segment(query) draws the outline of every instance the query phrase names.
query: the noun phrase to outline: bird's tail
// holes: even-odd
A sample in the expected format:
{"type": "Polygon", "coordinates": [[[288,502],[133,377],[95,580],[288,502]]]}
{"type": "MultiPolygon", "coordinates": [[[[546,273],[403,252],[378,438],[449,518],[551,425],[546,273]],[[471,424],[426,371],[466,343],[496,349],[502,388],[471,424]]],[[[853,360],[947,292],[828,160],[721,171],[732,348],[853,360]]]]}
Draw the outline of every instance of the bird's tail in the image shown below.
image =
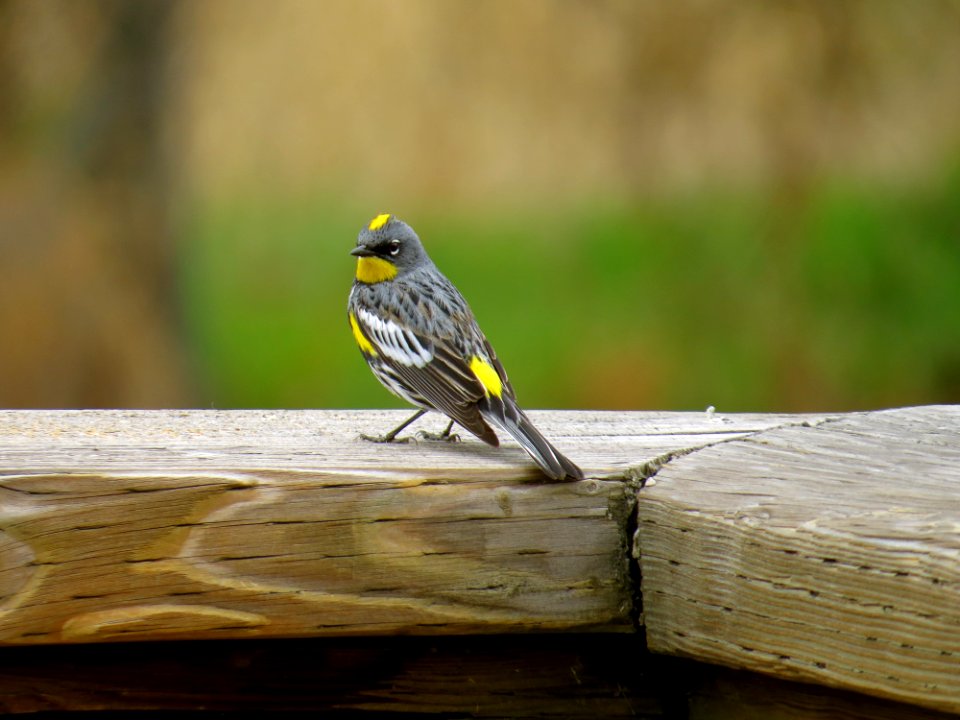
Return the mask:
{"type": "Polygon", "coordinates": [[[540,433],[521,409],[515,405],[511,408],[505,408],[507,412],[500,413],[493,411],[483,414],[505,430],[520,444],[547,476],[556,481],[582,480],[584,476],[580,468],[561,453],[540,433]]]}

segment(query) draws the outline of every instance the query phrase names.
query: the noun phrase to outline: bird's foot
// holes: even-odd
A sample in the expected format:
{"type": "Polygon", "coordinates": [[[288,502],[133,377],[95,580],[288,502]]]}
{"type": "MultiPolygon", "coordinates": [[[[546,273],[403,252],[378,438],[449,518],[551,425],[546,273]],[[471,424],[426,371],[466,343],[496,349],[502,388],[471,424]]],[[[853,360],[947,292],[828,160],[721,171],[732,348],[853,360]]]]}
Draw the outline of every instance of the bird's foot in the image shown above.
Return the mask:
{"type": "Polygon", "coordinates": [[[433,433],[424,431],[420,431],[416,433],[416,438],[431,441],[439,441],[456,443],[461,441],[460,435],[456,433],[433,433]]]}
{"type": "Polygon", "coordinates": [[[451,432],[454,423],[452,420],[442,433],[432,433],[424,431],[417,432],[417,437],[427,440],[435,441],[458,442],[462,441],[459,435],[451,432]]]}
{"type": "Polygon", "coordinates": [[[418,419],[427,412],[425,409],[420,409],[412,416],[391,431],[383,435],[371,435],[361,434],[360,437],[367,441],[381,444],[394,442],[401,443],[406,443],[411,441],[411,437],[399,438],[396,436],[409,425],[418,419]]]}
{"type": "Polygon", "coordinates": [[[360,438],[366,441],[379,444],[394,443],[409,443],[412,438],[408,436],[400,438],[393,433],[389,433],[381,435],[374,435],[360,434],[360,438]]]}

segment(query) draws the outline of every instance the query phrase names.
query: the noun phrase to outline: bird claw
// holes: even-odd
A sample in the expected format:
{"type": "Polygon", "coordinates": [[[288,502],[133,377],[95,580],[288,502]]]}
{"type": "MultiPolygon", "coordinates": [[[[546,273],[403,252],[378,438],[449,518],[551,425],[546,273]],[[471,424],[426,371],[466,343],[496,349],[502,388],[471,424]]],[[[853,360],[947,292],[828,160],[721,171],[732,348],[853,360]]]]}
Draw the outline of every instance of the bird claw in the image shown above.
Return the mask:
{"type": "Polygon", "coordinates": [[[380,444],[393,443],[409,443],[411,440],[410,436],[401,438],[392,435],[388,433],[383,435],[374,435],[360,434],[360,438],[369,442],[380,444]]]}
{"type": "Polygon", "coordinates": [[[460,434],[454,433],[449,433],[445,432],[441,433],[433,433],[425,431],[420,431],[416,433],[416,438],[431,441],[442,441],[454,443],[461,442],[460,434]]]}

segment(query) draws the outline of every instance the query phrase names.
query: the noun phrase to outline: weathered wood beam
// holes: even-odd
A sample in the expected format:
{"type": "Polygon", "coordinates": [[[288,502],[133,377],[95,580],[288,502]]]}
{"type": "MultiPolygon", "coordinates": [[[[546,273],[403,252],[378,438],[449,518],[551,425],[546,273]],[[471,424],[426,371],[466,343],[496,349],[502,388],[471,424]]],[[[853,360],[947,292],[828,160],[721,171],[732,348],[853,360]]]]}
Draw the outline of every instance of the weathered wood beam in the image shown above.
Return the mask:
{"type": "Polygon", "coordinates": [[[732,718],[753,718],[765,720],[945,720],[956,719],[956,715],[847,691],[811,684],[782,680],[751,672],[730,670],[722,668],[697,666],[694,671],[695,681],[690,684],[686,694],[688,701],[688,720],[712,720],[732,718]]]}
{"type": "Polygon", "coordinates": [[[782,427],[686,455],[666,464],[643,492],[638,506],[637,554],[641,564],[644,616],[650,649],[868,693],[960,713],[960,406],[915,408],[844,416],[811,426],[782,427]]]}
{"type": "Polygon", "coordinates": [[[0,655],[0,713],[63,710],[96,711],[326,711],[337,717],[424,717],[546,717],[579,718],[678,717],[668,707],[686,703],[678,680],[656,670],[656,660],[639,656],[640,637],[627,635],[539,635],[529,636],[494,636],[327,638],[216,642],[135,643],[7,648],[0,655]]]}
{"type": "Polygon", "coordinates": [[[325,638],[286,640],[200,641],[12,647],[0,648],[0,713],[33,713],[45,711],[208,711],[324,711],[338,717],[390,717],[613,718],[652,718],[702,720],[721,718],[762,718],[766,720],[948,720],[946,714],[847,692],[792,682],[645,653],[639,635],[579,634],[325,638]]]}
{"type": "Polygon", "coordinates": [[[474,441],[377,446],[356,439],[400,421],[403,412],[120,411],[0,412],[0,643],[11,645],[124,640],[352,635],[506,633],[531,630],[629,632],[643,619],[651,649],[856,690],[947,711],[960,711],[960,407],[931,407],[833,417],[628,413],[536,413],[535,422],[591,476],[584,483],[545,484],[517,445],[493,449],[474,441]],[[642,617],[633,581],[642,575],[642,617]],[[653,475],[656,480],[636,497],[640,479],[653,475]],[[632,558],[627,537],[635,526],[635,548],[632,558]]]}
{"type": "Polygon", "coordinates": [[[634,602],[627,529],[632,520],[636,480],[665,456],[777,425],[783,418],[750,415],[727,422],[701,414],[533,413],[536,423],[595,478],[580,483],[546,484],[518,445],[493,449],[473,440],[382,446],[360,440],[357,434],[382,432],[402,419],[404,412],[310,411],[0,411],[0,643],[51,643],[170,638],[269,637],[351,634],[506,632],[524,630],[634,630],[634,602]]]}

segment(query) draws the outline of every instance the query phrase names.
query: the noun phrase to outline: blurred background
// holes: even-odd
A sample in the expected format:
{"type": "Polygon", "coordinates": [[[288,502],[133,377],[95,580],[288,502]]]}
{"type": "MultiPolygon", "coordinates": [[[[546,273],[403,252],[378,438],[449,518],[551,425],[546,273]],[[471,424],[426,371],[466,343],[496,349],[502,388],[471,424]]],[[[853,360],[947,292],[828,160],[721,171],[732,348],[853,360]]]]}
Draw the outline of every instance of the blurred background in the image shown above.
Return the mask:
{"type": "Polygon", "coordinates": [[[527,407],[790,411],[855,409],[960,401],[960,2],[945,0],[674,1],[632,0],[272,0],[0,0],[0,407],[402,407],[374,381],[353,343],[345,317],[356,233],[375,213],[395,212],[418,231],[438,265],[465,293],[527,407]]]}

